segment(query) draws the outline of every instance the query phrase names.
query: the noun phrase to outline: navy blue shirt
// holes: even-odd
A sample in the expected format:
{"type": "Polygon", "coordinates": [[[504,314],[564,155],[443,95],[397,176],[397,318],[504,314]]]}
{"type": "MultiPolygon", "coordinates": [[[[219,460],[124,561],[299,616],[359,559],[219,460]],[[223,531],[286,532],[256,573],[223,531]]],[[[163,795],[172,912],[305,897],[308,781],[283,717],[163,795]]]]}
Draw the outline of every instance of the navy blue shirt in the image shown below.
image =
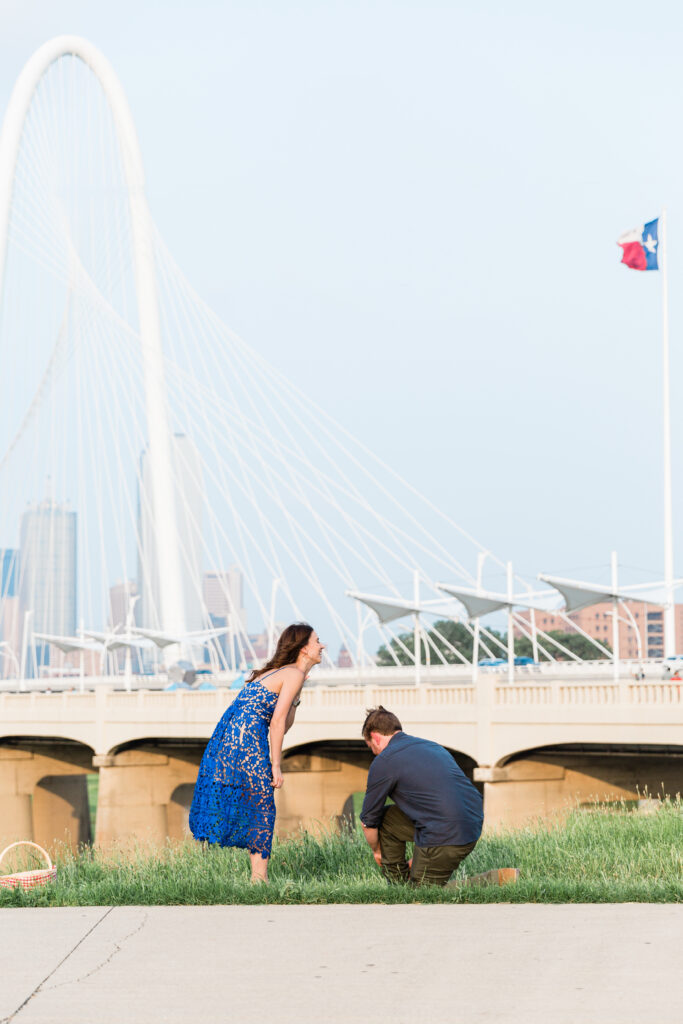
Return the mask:
{"type": "Polygon", "coordinates": [[[475,786],[469,781],[450,754],[437,743],[408,735],[401,731],[393,735],[385,749],[374,758],[369,770],[366,792],[360,816],[362,823],[369,828],[378,828],[381,822],[386,798],[390,797],[415,825],[415,842],[417,846],[465,845],[478,839],[482,831],[483,817],[483,802],[475,786]]]}

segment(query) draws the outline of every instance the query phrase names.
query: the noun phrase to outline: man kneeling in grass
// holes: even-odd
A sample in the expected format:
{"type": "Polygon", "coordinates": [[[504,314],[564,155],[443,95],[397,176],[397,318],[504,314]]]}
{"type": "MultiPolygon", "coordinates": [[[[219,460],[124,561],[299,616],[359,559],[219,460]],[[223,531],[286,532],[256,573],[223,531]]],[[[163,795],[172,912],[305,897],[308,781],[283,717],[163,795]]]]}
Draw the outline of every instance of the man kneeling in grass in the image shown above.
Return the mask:
{"type": "MultiPolygon", "coordinates": [[[[483,806],[481,796],[448,752],[440,744],[403,733],[398,717],[381,706],[368,712],[362,731],[363,738],[375,757],[369,769],[367,788],[360,817],[366,839],[383,874],[390,882],[409,881],[416,884],[445,885],[456,868],[473,849],[482,832],[483,806]],[[406,842],[415,842],[412,863],[406,860],[406,842]],[[387,796],[395,803],[384,807],[387,796]]],[[[474,878],[488,884],[512,880],[495,871],[474,878]]]]}

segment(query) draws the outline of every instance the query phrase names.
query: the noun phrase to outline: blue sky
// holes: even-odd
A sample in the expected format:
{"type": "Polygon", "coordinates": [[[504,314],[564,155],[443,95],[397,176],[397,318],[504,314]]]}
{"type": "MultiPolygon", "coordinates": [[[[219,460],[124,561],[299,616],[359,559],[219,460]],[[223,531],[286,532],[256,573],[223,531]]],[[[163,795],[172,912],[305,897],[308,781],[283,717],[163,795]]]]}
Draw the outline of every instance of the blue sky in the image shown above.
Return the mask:
{"type": "Polygon", "coordinates": [[[572,572],[607,580],[610,549],[617,548],[628,579],[662,578],[660,275],[635,273],[620,265],[616,239],[624,231],[669,209],[675,531],[678,570],[683,569],[681,356],[683,245],[682,142],[677,125],[683,72],[680,56],[683,13],[674,3],[519,3],[339,2],[159,3],[4,0],[0,10],[0,107],[4,107],[17,74],[36,46],[62,31],[86,36],[110,58],[126,90],[141,140],[151,211],[170,249],[197,290],[230,326],[325,405],[336,417],[521,573],[572,572]]]}

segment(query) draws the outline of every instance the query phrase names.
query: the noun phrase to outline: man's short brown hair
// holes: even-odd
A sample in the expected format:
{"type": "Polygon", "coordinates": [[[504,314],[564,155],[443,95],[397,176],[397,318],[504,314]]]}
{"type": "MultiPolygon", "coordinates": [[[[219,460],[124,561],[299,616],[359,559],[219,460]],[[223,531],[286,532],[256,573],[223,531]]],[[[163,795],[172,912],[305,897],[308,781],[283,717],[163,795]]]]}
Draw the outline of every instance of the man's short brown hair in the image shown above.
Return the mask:
{"type": "Polygon", "coordinates": [[[376,732],[384,736],[391,735],[402,730],[402,726],[396,715],[379,705],[377,708],[368,709],[367,716],[362,728],[362,735],[365,740],[369,740],[372,732],[376,732]]]}

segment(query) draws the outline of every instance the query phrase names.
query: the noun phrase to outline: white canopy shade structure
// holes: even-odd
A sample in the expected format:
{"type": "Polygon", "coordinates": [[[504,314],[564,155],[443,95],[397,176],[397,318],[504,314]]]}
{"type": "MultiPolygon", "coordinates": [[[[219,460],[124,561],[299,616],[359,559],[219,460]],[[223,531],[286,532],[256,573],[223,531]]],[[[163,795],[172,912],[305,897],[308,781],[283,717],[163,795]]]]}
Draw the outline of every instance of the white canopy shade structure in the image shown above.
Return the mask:
{"type": "Polygon", "coordinates": [[[565,601],[567,612],[574,612],[593,605],[613,601],[633,601],[642,602],[646,600],[648,604],[662,606],[662,602],[644,598],[642,593],[638,594],[607,586],[603,586],[540,574],[539,579],[549,584],[561,594],[565,601]]]}
{"type": "Polygon", "coordinates": [[[200,644],[225,634],[229,631],[227,627],[192,632],[179,635],[135,627],[131,629],[135,635],[149,640],[161,649],[176,644],[200,644]]]}
{"type": "Polygon", "coordinates": [[[56,647],[64,653],[71,653],[75,651],[99,651],[101,648],[101,643],[92,638],[80,637],[67,637],[38,633],[33,634],[35,639],[48,643],[56,647]]]}
{"type": "Polygon", "coordinates": [[[415,684],[419,685],[421,673],[420,615],[426,613],[430,615],[452,617],[452,611],[445,606],[431,601],[421,603],[419,595],[419,574],[415,570],[414,583],[414,597],[412,601],[403,599],[363,593],[357,591],[347,590],[346,595],[367,606],[377,615],[381,626],[410,615],[414,616],[415,656],[415,684]]]}
{"type": "Polygon", "coordinates": [[[612,602],[612,655],[615,682],[619,681],[619,607],[623,608],[627,616],[626,620],[634,630],[639,650],[639,657],[641,657],[641,640],[639,631],[633,615],[628,607],[629,600],[667,607],[660,602],[649,598],[641,593],[634,593],[637,587],[629,591],[622,590],[618,585],[618,559],[616,551],[611,554],[611,586],[605,586],[569,579],[539,574],[539,579],[549,584],[561,594],[565,600],[567,613],[572,613],[599,603],[612,602]]]}
{"type": "Polygon", "coordinates": [[[80,668],[81,690],[83,690],[84,669],[83,656],[86,652],[96,652],[105,656],[108,650],[113,650],[117,646],[122,647],[126,644],[109,645],[106,640],[111,638],[112,634],[91,634],[83,631],[82,635],[77,637],[69,637],[40,633],[33,634],[33,639],[48,643],[66,654],[77,652],[81,655],[80,660],[80,668]]]}
{"type": "Polygon", "coordinates": [[[346,595],[364,604],[376,613],[381,624],[386,624],[409,615],[416,615],[425,610],[433,611],[415,603],[402,599],[366,594],[354,591],[346,591],[346,595]]]}
{"type": "Polygon", "coordinates": [[[458,600],[466,609],[469,619],[475,623],[475,651],[474,658],[476,667],[480,626],[478,620],[485,615],[498,611],[506,610],[508,622],[507,651],[508,655],[508,680],[512,683],[514,676],[514,631],[513,608],[523,608],[531,611],[532,646],[535,661],[538,657],[536,629],[534,619],[534,612],[541,609],[529,600],[548,596],[548,592],[525,593],[522,597],[513,592],[513,580],[512,563],[507,564],[507,592],[503,594],[484,590],[480,586],[475,590],[445,583],[436,583],[437,588],[458,600]]]}
{"type": "Polygon", "coordinates": [[[150,641],[158,647],[162,649],[168,646],[181,643],[181,639],[177,636],[159,632],[135,627],[134,630],[135,634],[150,641]]]}
{"type": "Polygon", "coordinates": [[[466,589],[448,584],[436,583],[437,588],[454,597],[465,607],[471,621],[485,615],[503,609],[510,610],[515,607],[521,607],[529,609],[536,607],[523,598],[519,598],[514,595],[510,599],[507,595],[487,591],[466,589]]]}
{"type": "Polygon", "coordinates": [[[131,634],[106,633],[88,630],[83,630],[84,637],[90,638],[110,651],[114,651],[123,648],[136,649],[150,646],[143,638],[131,634]]]}

